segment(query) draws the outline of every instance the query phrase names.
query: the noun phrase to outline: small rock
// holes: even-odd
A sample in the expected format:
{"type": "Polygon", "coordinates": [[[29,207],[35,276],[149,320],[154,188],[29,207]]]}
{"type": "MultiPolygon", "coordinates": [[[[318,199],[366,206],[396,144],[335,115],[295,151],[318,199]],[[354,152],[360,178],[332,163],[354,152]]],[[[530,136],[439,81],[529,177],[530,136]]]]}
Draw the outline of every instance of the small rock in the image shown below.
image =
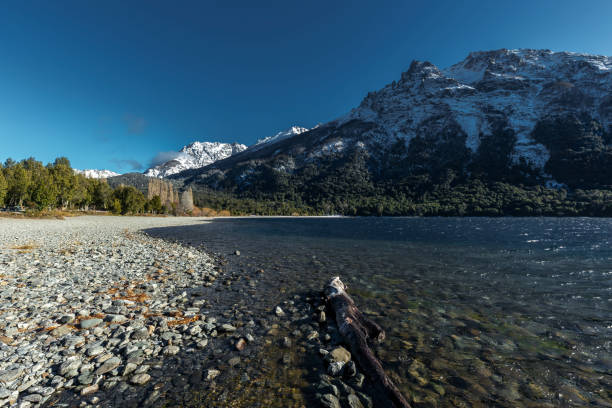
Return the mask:
{"type": "Polygon", "coordinates": [[[128,362],[125,367],[123,371],[122,376],[125,376],[135,371],[138,367],[138,365],[134,363],[128,362]]]}
{"type": "Polygon", "coordinates": [[[136,374],[130,378],[130,383],[137,385],[143,385],[148,382],[151,378],[150,374],[144,373],[140,373],[142,374],[136,374]]]}
{"type": "Polygon", "coordinates": [[[212,380],[218,376],[221,372],[219,370],[213,369],[208,369],[207,371],[206,380],[212,380]]]}
{"type": "Polygon", "coordinates": [[[141,340],[145,339],[149,337],[149,332],[147,328],[146,327],[142,327],[132,332],[131,339],[136,340],[141,340]]]}
{"type": "Polygon", "coordinates": [[[0,371],[0,382],[6,383],[11,382],[15,380],[22,374],[23,370],[19,369],[12,369],[14,370],[10,370],[0,371]]]}
{"type": "Polygon", "coordinates": [[[92,394],[98,391],[99,390],[99,386],[98,383],[96,383],[89,386],[85,387],[81,390],[81,396],[84,396],[92,394]]]}
{"type": "MultiPolygon", "coordinates": [[[[74,359],[63,362],[60,366],[59,369],[59,374],[63,376],[66,376],[69,372],[78,370],[78,369],[81,365],[81,361],[77,359],[74,359]]],[[[0,379],[1,381],[1,376],[0,379]]]]}
{"type": "Polygon", "coordinates": [[[353,394],[349,394],[347,400],[348,398],[348,404],[350,408],[363,408],[363,405],[357,395],[353,394]]]}
{"type": "Polygon", "coordinates": [[[159,398],[160,394],[160,392],[158,389],[154,389],[145,400],[143,403],[143,406],[146,407],[152,406],[159,398]]]}
{"type": "Polygon", "coordinates": [[[316,387],[318,392],[321,394],[331,394],[339,398],[340,394],[340,393],[337,386],[325,380],[322,380],[322,381],[318,383],[316,387]]]}
{"type": "Polygon", "coordinates": [[[34,403],[39,403],[42,401],[43,397],[42,395],[38,394],[32,394],[25,396],[23,399],[26,401],[34,403]]]}
{"type": "Polygon", "coordinates": [[[307,336],[307,340],[313,340],[318,338],[319,337],[319,333],[316,331],[311,331],[307,336]]]}
{"type": "Polygon", "coordinates": [[[169,345],[163,349],[163,353],[164,355],[168,355],[170,356],[175,355],[180,351],[180,347],[175,345],[169,345]]]}
{"type": "Polygon", "coordinates": [[[329,375],[336,377],[340,375],[345,364],[344,362],[340,361],[335,361],[337,362],[333,362],[329,365],[328,370],[329,375]]]}
{"type": "Polygon", "coordinates": [[[104,362],[96,371],[96,375],[101,375],[111,371],[117,367],[121,364],[121,360],[119,357],[113,356],[104,362]]]}
{"type": "Polygon", "coordinates": [[[85,372],[78,376],[77,380],[79,384],[83,385],[87,385],[92,384],[94,377],[93,373],[91,372],[85,372]]]}
{"type": "Polygon", "coordinates": [[[340,345],[339,347],[334,348],[330,353],[331,359],[335,362],[341,362],[346,363],[351,360],[351,356],[350,352],[340,345]]]}
{"type": "Polygon", "coordinates": [[[50,333],[51,335],[55,337],[61,337],[69,333],[73,330],[73,328],[67,325],[63,325],[53,329],[50,333]]]}
{"type": "Polygon", "coordinates": [[[241,254],[239,250],[235,250],[234,253],[234,255],[238,256],[242,255],[241,254]]]}
{"type": "Polygon", "coordinates": [[[355,362],[351,360],[346,363],[346,364],[344,368],[344,374],[346,378],[350,378],[355,376],[357,374],[357,370],[355,362]]]}
{"type": "Polygon", "coordinates": [[[104,322],[102,321],[104,320],[97,318],[92,318],[94,319],[90,319],[82,320],[80,323],[80,327],[83,329],[87,329],[92,328],[104,322]]]}
{"type": "Polygon", "coordinates": [[[243,351],[246,346],[246,340],[243,338],[241,338],[236,342],[235,347],[238,351],[243,351]]]}
{"type": "Polygon", "coordinates": [[[109,314],[105,316],[105,321],[112,323],[120,323],[126,321],[127,319],[124,315],[118,314],[109,314]]]}
{"type": "Polygon", "coordinates": [[[87,350],[87,355],[90,356],[97,356],[101,354],[105,351],[105,348],[100,345],[94,345],[96,346],[89,347],[87,350]]]}
{"type": "Polygon", "coordinates": [[[337,397],[331,394],[325,394],[321,397],[320,401],[322,406],[326,408],[340,408],[340,403],[337,397]]]}
{"type": "Polygon", "coordinates": [[[223,332],[230,333],[236,331],[236,327],[233,326],[229,324],[223,324],[221,325],[221,329],[223,332]]]}
{"type": "Polygon", "coordinates": [[[64,345],[68,348],[80,346],[84,344],[86,339],[82,336],[68,336],[64,338],[64,345]]]}
{"type": "Polygon", "coordinates": [[[73,314],[65,314],[67,315],[62,315],[58,320],[59,323],[63,324],[67,324],[72,323],[75,319],[75,315],[73,314]]]}

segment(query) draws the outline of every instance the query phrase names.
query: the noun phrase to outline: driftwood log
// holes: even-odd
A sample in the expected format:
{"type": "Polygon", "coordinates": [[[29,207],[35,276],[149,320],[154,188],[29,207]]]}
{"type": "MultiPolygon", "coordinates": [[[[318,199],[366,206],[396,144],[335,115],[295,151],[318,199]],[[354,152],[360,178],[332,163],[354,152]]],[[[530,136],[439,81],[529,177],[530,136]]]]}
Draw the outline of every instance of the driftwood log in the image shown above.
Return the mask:
{"type": "Polygon", "coordinates": [[[386,407],[405,408],[411,408],[409,403],[386,374],[380,362],[373,353],[369,346],[368,341],[382,341],[385,337],[384,330],[377,324],[363,315],[359,310],[350,296],[346,293],[346,286],[338,277],[334,277],[325,288],[326,300],[330,309],[334,311],[336,320],[340,333],[348,344],[351,352],[362,371],[372,384],[375,397],[386,407]]]}

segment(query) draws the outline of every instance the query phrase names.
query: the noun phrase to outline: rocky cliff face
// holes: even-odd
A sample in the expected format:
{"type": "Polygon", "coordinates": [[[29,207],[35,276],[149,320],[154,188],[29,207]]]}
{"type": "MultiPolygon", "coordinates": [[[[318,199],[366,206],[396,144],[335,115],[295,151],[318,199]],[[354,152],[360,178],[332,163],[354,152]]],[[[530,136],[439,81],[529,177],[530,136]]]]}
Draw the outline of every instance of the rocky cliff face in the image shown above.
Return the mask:
{"type": "Polygon", "coordinates": [[[191,188],[184,188],[180,182],[149,177],[139,173],[130,173],[113,177],[107,180],[108,184],[113,188],[123,185],[128,185],[133,186],[141,191],[149,200],[155,196],[159,196],[162,204],[169,208],[176,206],[180,212],[188,212],[193,210],[193,196],[191,188]]]}
{"type": "Polygon", "coordinates": [[[338,119],[311,130],[215,163],[202,169],[177,175],[193,182],[219,188],[250,188],[274,172],[290,175],[298,174],[309,166],[360,156],[373,180],[406,179],[425,176],[436,182],[446,178],[463,179],[474,177],[484,180],[556,186],[565,185],[574,188],[606,187],[612,184],[612,57],[528,49],[502,50],[472,53],[464,60],[443,70],[428,62],[414,61],[401,77],[378,91],[369,93],[355,109],[338,119]]]}
{"type": "Polygon", "coordinates": [[[172,203],[179,204],[179,196],[178,191],[176,191],[171,183],[167,181],[154,178],[150,178],[148,183],[147,192],[147,199],[150,199],[157,195],[159,196],[163,206],[165,205],[171,209],[172,203]]]}

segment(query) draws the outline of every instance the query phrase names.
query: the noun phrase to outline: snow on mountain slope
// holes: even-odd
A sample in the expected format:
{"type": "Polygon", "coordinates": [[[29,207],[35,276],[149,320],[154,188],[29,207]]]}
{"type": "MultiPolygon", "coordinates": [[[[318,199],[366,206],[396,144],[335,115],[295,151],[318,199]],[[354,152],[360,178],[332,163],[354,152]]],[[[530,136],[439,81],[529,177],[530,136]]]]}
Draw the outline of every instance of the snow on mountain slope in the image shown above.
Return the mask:
{"type": "Polygon", "coordinates": [[[492,124],[502,122],[514,131],[517,139],[513,153],[514,162],[524,159],[535,167],[543,167],[549,156],[547,149],[533,140],[531,135],[537,122],[543,118],[561,113],[586,113],[603,124],[606,130],[612,125],[611,95],[612,91],[612,57],[529,49],[501,50],[471,53],[466,59],[444,70],[439,69],[431,63],[414,61],[401,78],[378,91],[369,93],[357,108],[334,122],[337,127],[353,119],[376,123],[376,128],[370,131],[370,138],[378,142],[392,141],[402,137],[408,143],[413,137],[442,132],[454,124],[458,125],[466,135],[466,146],[472,151],[476,151],[483,137],[490,136],[493,130],[492,124]]]}
{"type": "Polygon", "coordinates": [[[297,126],[293,126],[288,129],[284,131],[279,132],[272,136],[270,136],[260,139],[258,139],[256,143],[248,148],[251,152],[252,151],[258,150],[265,145],[268,145],[308,131],[309,129],[303,127],[297,126]]]}
{"type": "Polygon", "coordinates": [[[83,174],[85,177],[89,178],[100,179],[118,176],[121,174],[108,170],[84,169],[84,170],[73,169],[75,173],[79,174],[83,174]]]}
{"type": "Polygon", "coordinates": [[[373,178],[407,180],[456,178],[464,180],[474,177],[489,181],[511,181],[518,184],[565,185],[571,188],[597,188],[612,185],[612,57],[529,49],[501,50],[471,53],[462,61],[443,70],[428,62],[413,61],[400,78],[377,91],[368,93],[359,106],[340,118],[309,130],[296,127],[259,141],[240,155],[184,175],[192,182],[207,184],[215,189],[224,178],[224,185],[238,184],[241,188],[259,184],[257,178],[270,178],[270,168],[290,176],[305,168],[338,169],[329,163],[364,163],[373,178]]]}
{"type": "Polygon", "coordinates": [[[144,174],[150,177],[155,177],[162,178],[185,170],[203,167],[241,152],[247,149],[246,145],[235,143],[205,142],[198,142],[196,141],[184,147],[179,151],[174,159],[148,169],[144,174]]]}
{"type": "Polygon", "coordinates": [[[173,159],[156,166],[150,168],[144,174],[151,177],[163,178],[187,170],[200,168],[231,156],[246,150],[253,151],[258,150],[263,147],[302,133],[309,130],[298,126],[294,126],[284,131],[278,132],[277,134],[260,139],[253,145],[248,147],[246,145],[235,143],[230,144],[217,142],[195,142],[182,148],[173,159]]]}

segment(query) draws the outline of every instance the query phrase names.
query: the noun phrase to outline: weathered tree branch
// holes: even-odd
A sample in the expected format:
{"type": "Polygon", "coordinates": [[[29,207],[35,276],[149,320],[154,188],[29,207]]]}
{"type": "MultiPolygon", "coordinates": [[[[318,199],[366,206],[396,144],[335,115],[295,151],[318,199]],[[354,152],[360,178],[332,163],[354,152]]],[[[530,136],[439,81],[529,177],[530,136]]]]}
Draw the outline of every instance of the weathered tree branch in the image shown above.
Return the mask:
{"type": "Polygon", "coordinates": [[[359,310],[352,299],[346,292],[346,286],[338,277],[334,277],[325,288],[326,299],[330,308],[334,311],[340,334],[348,344],[355,359],[364,374],[373,385],[376,398],[381,400],[386,406],[398,408],[411,408],[409,403],[386,374],[380,362],[369,347],[368,341],[382,341],[385,337],[384,330],[377,324],[363,315],[359,310]]]}

